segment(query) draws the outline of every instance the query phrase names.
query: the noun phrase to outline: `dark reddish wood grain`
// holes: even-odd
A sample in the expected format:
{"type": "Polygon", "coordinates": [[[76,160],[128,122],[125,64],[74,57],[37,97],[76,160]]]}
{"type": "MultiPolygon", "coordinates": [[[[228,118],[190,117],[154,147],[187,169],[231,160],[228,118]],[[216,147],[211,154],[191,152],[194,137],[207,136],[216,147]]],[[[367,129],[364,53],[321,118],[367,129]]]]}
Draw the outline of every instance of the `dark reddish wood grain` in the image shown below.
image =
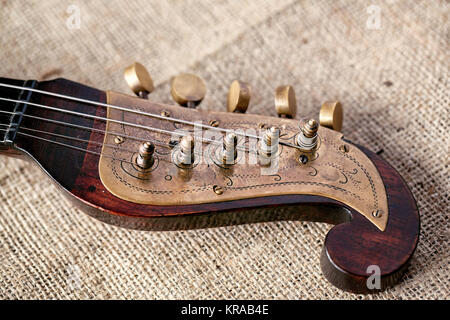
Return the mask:
{"type": "MultiPolygon", "coordinates": [[[[382,232],[360,214],[336,201],[317,196],[293,195],[275,196],[207,204],[179,206],[154,206],[137,204],[119,199],[107,191],[100,180],[98,172],[99,156],[33,139],[18,136],[16,143],[17,148],[33,157],[74,202],[91,215],[105,222],[129,228],[147,230],[167,230],[212,227],[236,224],[280,220],[309,220],[336,224],[327,235],[321,258],[322,269],[327,279],[339,288],[355,292],[370,292],[366,285],[367,278],[372,274],[366,272],[369,265],[379,265],[381,272],[381,290],[399,280],[408,263],[417,245],[419,230],[419,216],[415,202],[407,186],[398,173],[379,156],[365,149],[361,148],[372,160],[379,171],[385,185],[388,196],[389,212],[389,219],[386,231],[382,232]],[[257,207],[269,207],[265,212],[244,210],[257,207]],[[290,208],[280,210],[281,206],[290,208]]],[[[106,100],[104,92],[62,79],[39,83],[38,88],[101,102],[106,100]]],[[[72,136],[92,141],[103,142],[103,134],[93,133],[88,131],[26,118],[22,126],[72,136]]],[[[31,102],[44,104],[81,112],[106,117],[106,108],[71,102],[66,100],[34,94],[31,102]]],[[[28,114],[100,129],[105,129],[105,122],[29,107],[28,114]]],[[[77,146],[99,153],[102,148],[92,143],[78,143],[77,146]]],[[[55,139],[62,142],[68,142],[61,139],[55,139]]]]}

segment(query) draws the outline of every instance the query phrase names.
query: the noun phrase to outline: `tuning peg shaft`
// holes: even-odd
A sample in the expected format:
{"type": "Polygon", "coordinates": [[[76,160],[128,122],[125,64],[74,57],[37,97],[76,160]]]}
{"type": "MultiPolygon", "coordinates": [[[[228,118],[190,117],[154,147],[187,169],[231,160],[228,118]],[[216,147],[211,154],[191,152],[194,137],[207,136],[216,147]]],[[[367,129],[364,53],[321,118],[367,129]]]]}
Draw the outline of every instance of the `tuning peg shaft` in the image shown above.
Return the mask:
{"type": "Polygon", "coordinates": [[[206,93],[206,87],[204,81],[199,77],[193,74],[183,73],[178,75],[172,79],[171,88],[171,94],[173,98],[179,105],[190,108],[195,108],[203,99],[206,93]]]}
{"type": "Polygon", "coordinates": [[[147,98],[148,94],[152,92],[154,89],[153,81],[150,75],[144,66],[138,62],[134,62],[133,64],[127,67],[124,71],[124,77],[128,85],[133,92],[138,96],[142,98],[147,98]]]}
{"type": "Polygon", "coordinates": [[[245,113],[249,105],[250,100],[251,96],[251,90],[249,85],[245,82],[237,80],[234,80],[231,85],[229,90],[227,102],[227,108],[228,112],[245,113]]]}
{"type": "Polygon", "coordinates": [[[155,148],[154,144],[150,142],[146,142],[142,144],[141,144],[138,151],[138,155],[136,159],[136,163],[139,167],[143,169],[147,169],[153,166],[154,160],[153,153],[154,155],[155,148]]]}
{"type": "Polygon", "coordinates": [[[320,125],[330,128],[337,131],[341,131],[343,123],[343,109],[339,101],[328,101],[323,103],[320,110],[319,119],[320,125]]]}
{"type": "Polygon", "coordinates": [[[296,116],[297,108],[296,99],[294,90],[292,86],[287,85],[285,86],[280,86],[275,89],[275,108],[278,115],[280,117],[294,118],[296,116]]]}

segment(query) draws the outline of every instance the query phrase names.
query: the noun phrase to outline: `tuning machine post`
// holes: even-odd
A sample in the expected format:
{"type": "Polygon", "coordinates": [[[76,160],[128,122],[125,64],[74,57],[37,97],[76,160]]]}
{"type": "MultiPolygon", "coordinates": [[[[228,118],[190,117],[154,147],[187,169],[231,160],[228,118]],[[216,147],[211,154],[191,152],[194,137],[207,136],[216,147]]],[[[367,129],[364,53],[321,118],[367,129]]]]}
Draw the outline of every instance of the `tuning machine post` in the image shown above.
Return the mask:
{"type": "Polygon", "coordinates": [[[174,160],[177,166],[186,167],[191,166],[194,164],[195,160],[195,140],[193,136],[191,135],[187,135],[182,137],[178,145],[176,150],[174,152],[174,160]]]}
{"type": "Polygon", "coordinates": [[[313,119],[308,119],[301,127],[301,129],[297,136],[296,142],[302,151],[310,152],[316,148],[318,140],[318,136],[317,132],[318,132],[319,125],[317,121],[313,119]]]}
{"type": "Polygon", "coordinates": [[[138,155],[136,159],[136,163],[139,167],[143,169],[147,169],[152,167],[154,163],[154,157],[155,145],[151,142],[145,142],[140,145],[138,152],[138,155]]]}
{"type": "Polygon", "coordinates": [[[124,77],[128,85],[133,92],[138,96],[144,99],[147,99],[149,93],[151,93],[154,89],[153,81],[148,71],[143,65],[138,62],[134,62],[134,63],[127,67],[124,71],[124,77]]]}

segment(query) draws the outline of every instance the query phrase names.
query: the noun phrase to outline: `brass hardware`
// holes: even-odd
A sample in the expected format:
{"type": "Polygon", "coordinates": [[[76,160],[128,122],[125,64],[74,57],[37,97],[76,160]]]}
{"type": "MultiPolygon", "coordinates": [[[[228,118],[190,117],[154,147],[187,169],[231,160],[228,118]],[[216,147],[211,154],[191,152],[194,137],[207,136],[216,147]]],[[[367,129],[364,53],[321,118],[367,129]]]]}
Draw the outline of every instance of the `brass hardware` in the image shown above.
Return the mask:
{"type": "Polygon", "coordinates": [[[223,188],[217,185],[214,185],[213,187],[213,191],[218,195],[222,195],[224,191],[223,188]]]}
{"type": "Polygon", "coordinates": [[[323,103],[320,110],[319,121],[321,126],[324,126],[340,132],[342,128],[343,122],[343,109],[339,101],[328,101],[323,103]]]}
{"type": "Polygon", "coordinates": [[[210,120],[209,123],[210,126],[214,127],[218,127],[219,125],[219,121],[215,120],[210,120]]]}
{"type": "Polygon", "coordinates": [[[155,148],[154,144],[150,142],[145,142],[140,145],[137,158],[136,159],[136,163],[139,167],[143,169],[147,169],[153,166],[154,162],[154,158],[153,156],[155,148]]]}
{"type": "Polygon", "coordinates": [[[230,164],[234,164],[235,161],[237,157],[237,137],[235,133],[229,133],[227,134],[226,134],[223,140],[223,149],[222,160],[223,164],[229,165],[230,164]]]}
{"type": "Polygon", "coordinates": [[[153,81],[150,75],[146,69],[142,64],[136,62],[124,69],[124,77],[128,85],[133,92],[138,96],[142,98],[147,98],[148,94],[152,92],[154,89],[153,81]]]}
{"type": "Polygon", "coordinates": [[[280,132],[278,128],[273,126],[266,130],[264,134],[262,139],[260,139],[258,153],[259,157],[259,161],[261,165],[266,165],[270,164],[272,156],[278,154],[279,140],[280,132]]]}
{"type": "Polygon", "coordinates": [[[193,74],[183,73],[178,75],[172,79],[171,90],[171,94],[173,98],[179,105],[184,106],[190,108],[195,108],[203,99],[206,93],[206,87],[203,80],[199,77],[193,74]]]}
{"type": "Polygon", "coordinates": [[[195,141],[192,135],[186,135],[181,139],[179,144],[178,145],[178,150],[175,151],[175,156],[174,160],[175,160],[177,165],[188,166],[192,165],[193,164],[195,159],[194,154],[195,145],[195,141]]]}
{"type": "Polygon", "coordinates": [[[302,164],[307,164],[308,160],[308,157],[305,155],[300,155],[299,158],[299,162],[302,164]]]}
{"type": "Polygon", "coordinates": [[[245,113],[248,107],[250,100],[251,95],[251,91],[250,86],[246,83],[238,80],[234,80],[231,85],[229,90],[227,102],[227,108],[228,112],[232,112],[245,113]]]}
{"type": "MultiPolygon", "coordinates": [[[[343,134],[320,125],[317,132],[319,137],[316,149],[321,156],[314,158],[314,152],[305,154],[296,148],[280,145],[277,156],[278,168],[277,176],[261,175],[262,166],[249,161],[251,154],[244,154],[248,160],[240,162],[241,151],[238,147],[238,165],[233,165],[232,170],[224,169],[221,161],[216,162],[210,157],[222,154],[214,150],[222,149],[222,144],[203,143],[196,151],[194,164],[183,169],[173,164],[174,154],[163,148],[156,159],[151,172],[151,179],[146,179],[148,172],[142,178],[138,172],[126,172],[127,164],[118,160],[110,159],[111,155],[119,159],[129,159],[129,151],[113,147],[115,135],[105,134],[102,152],[99,162],[99,176],[106,189],[117,197],[131,202],[152,205],[187,205],[282,195],[315,195],[329,198],[340,202],[360,213],[378,228],[383,231],[389,218],[386,193],[381,177],[373,163],[357,146],[342,140],[343,134]],[[219,196],[211,191],[214,185],[222,186],[224,193],[219,196]],[[299,164],[299,157],[303,154],[308,158],[307,164],[299,164]],[[382,216],[377,218],[371,213],[376,210],[382,210],[382,216]],[[339,150],[340,145],[348,145],[348,152],[344,153],[339,150]],[[187,179],[181,173],[184,169],[187,173],[187,179]]],[[[107,103],[110,104],[159,114],[161,110],[168,110],[173,118],[189,121],[208,121],[212,119],[220,119],[220,127],[239,130],[257,129],[259,123],[269,124],[280,129],[284,125],[283,133],[288,137],[294,137],[298,132],[298,120],[254,115],[248,116],[225,112],[206,112],[193,109],[187,111],[177,106],[164,105],[118,93],[107,91],[107,103]]],[[[126,120],[155,128],[167,129],[167,122],[150,117],[142,117],[129,113],[126,120]]],[[[123,120],[123,111],[107,108],[108,119],[123,120]]],[[[121,132],[122,124],[108,121],[105,128],[106,132],[121,132]]],[[[144,130],[127,126],[127,135],[139,137],[145,136],[144,130]]],[[[168,141],[167,134],[152,132],[148,136],[157,141],[168,141]]],[[[140,142],[126,139],[127,148],[139,148],[140,142]]],[[[178,144],[173,149],[174,153],[178,148],[178,144]]]]}
{"type": "Polygon", "coordinates": [[[304,151],[310,151],[317,147],[317,143],[318,137],[317,133],[319,125],[318,124],[314,119],[310,119],[304,123],[298,135],[297,136],[297,145],[304,151]]]}
{"type": "Polygon", "coordinates": [[[376,218],[381,218],[383,214],[382,210],[377,209],[376,211],[375,209],[372,213],[372,215],[376,218]]]}
{"type": "Polygon", "coordinates": [[[122,144],[125,140],[125,138],[120,136],[116,136],[114,139],[114,143],[117,144],[122,144]]]}
{"type": "Polygon", "coordinates": [[[344,144],[339,146],[339,151],[343,152],[341,153],[345,153],[349,152],[349,148],[348,145],[344,144]]]}
{"type": "Polygon", "coordinates": [[[160,114],[162,116],[166,117],[170,117],[170,112],[166,110],[162,110],[160,114]]]}
{"type": "Polygon", "coordinates": [[[297,110],[297,107],[295,93],[293,87],[288,85],[289,86],[280,86],[275,89],[275,105],[276,111],[279,117],[295,118],[297,110]]]}

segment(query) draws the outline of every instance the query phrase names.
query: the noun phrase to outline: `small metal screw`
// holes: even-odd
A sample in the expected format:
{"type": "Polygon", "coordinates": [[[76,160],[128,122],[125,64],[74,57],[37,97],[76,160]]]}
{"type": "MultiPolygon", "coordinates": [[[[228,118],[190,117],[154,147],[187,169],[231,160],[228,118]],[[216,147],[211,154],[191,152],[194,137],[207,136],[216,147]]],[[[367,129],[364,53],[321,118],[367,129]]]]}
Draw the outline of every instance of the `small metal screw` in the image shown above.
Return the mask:
{"type": "Polygon", "coordinates": [[[344,144],[343,146],[342,144],[339,148],[339,149],[341,152],[345,153],[349,152],[349,148],[348,145],[344,144]]]}
{"type": "Polygon", "coordinates": [[[223,188],[217,185],[214,185],[213,187],[213,191],[218,195],[222,195],[224,191],[223,188]]]}
{"type": "Polygon", "coordinates": [[[219,125],[219,121],[215,120],[211,120],[210,122],[209,120],[209,125],[213,127],[218,127],[219,125]]]}
{"type": "Polygon", "coordinates": [[[372,215],[376,218],[380,218],[383,214],[382,210],[377,209],[376,211],[375,209],[372,213],[372,215]]]}
{"type": "Polygon", "coordinates": [[[306,164],[308,161],[308,157],[305,155],[300,155],[299,160],[302,164],[306,164]]]}
{"type": "Polygon", "coordinates": [[[120,136],[116,136],[114,139],[114,142],[117,144],[122,144],[125,140],[126,139],[120,136]]]}
{"type": "Polygon", "coordinates": [[[166,110],[164,110],[160,112],[161,116],[168,117],[170,116],[170,112],[166,110]]]}

